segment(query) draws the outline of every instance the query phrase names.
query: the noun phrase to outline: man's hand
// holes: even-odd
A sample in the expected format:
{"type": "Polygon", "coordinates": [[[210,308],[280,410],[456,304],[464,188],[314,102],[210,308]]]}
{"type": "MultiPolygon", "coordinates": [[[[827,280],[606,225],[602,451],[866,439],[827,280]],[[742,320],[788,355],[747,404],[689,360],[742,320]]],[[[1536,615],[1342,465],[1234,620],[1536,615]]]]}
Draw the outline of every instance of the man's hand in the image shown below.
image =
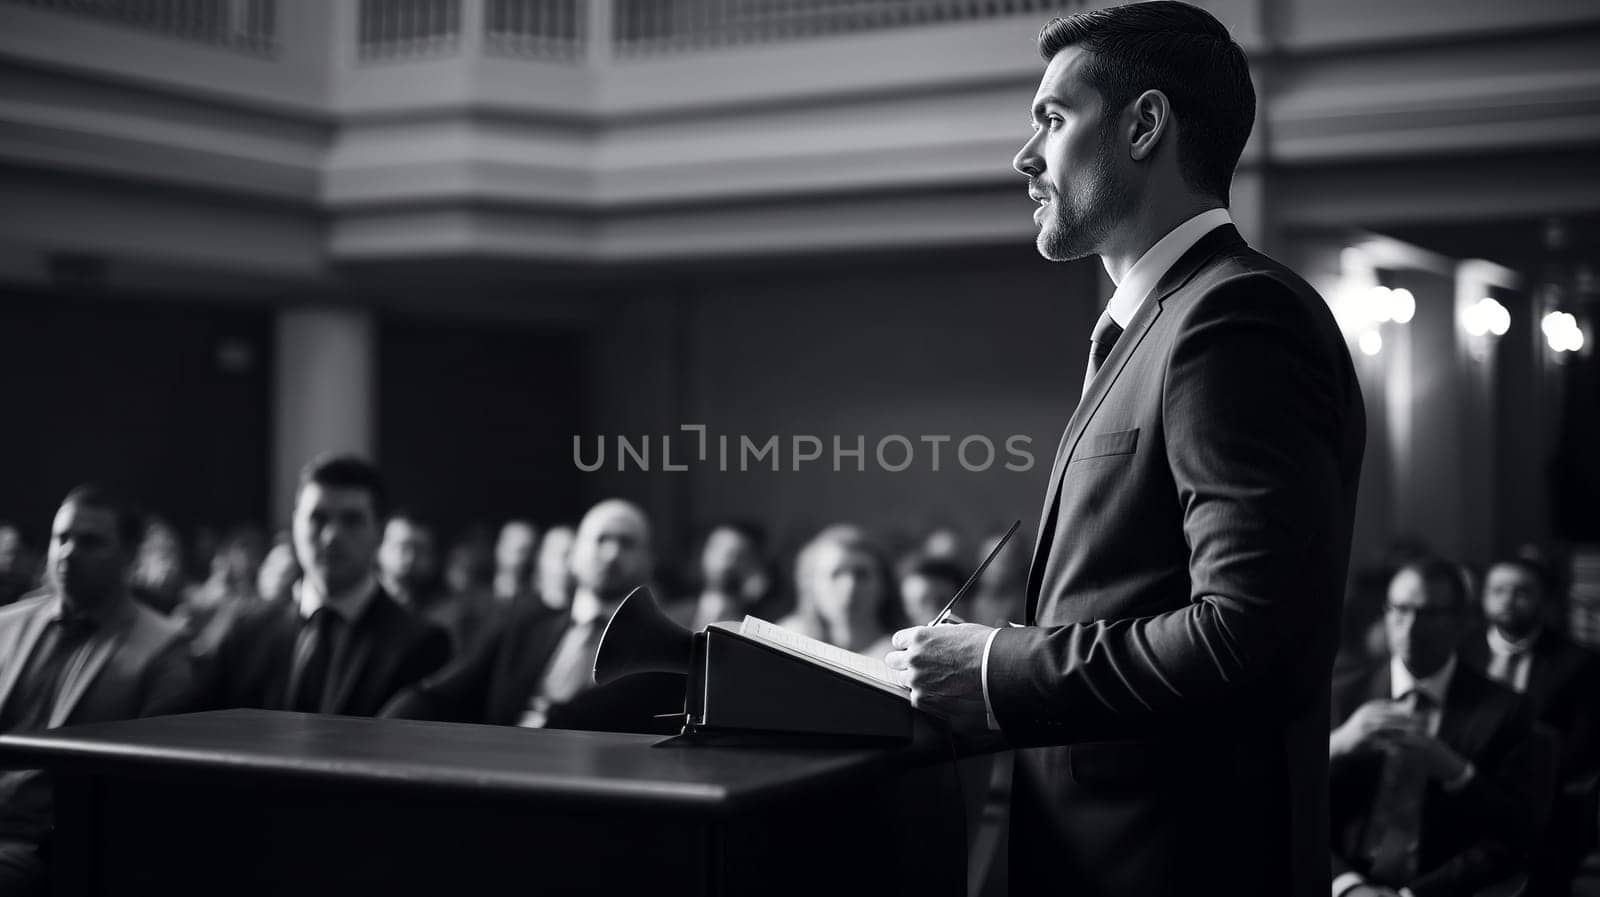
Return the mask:
{"type": "Polygon", "coordinates": [[[1428,776],[1436,782],[1445,783],[1457,781],[1465,774],[1468,764],[1452,749],[1442,741],[1425,733],[1410,731],[1401,731],[1382,736],[1382,742],[1385,749],[1412,753],[1421,761],[1428,776]]]}
{"type": "Polygon", "coordinates": [[[886,658],[888,666],[897,673],[901,683],[910,688],[912,705],[919,709],[947,720],[958,730],[987,728],[987,716],[981,673],[984,647],[993,628],[975,624],[920,626],[897,631],[891,640],[895,649],[886,658]]]}
{"type": "Polygon", "coordinates": [[[1380,747],[1390,736],[1411,731],[1416,724],[1415,719],[1396,702],[1387,700],[1372,700],[1363,704],[1342,724],[1330,734],[1330,756],[1343,756],[1368,748],[1380,747]]]}

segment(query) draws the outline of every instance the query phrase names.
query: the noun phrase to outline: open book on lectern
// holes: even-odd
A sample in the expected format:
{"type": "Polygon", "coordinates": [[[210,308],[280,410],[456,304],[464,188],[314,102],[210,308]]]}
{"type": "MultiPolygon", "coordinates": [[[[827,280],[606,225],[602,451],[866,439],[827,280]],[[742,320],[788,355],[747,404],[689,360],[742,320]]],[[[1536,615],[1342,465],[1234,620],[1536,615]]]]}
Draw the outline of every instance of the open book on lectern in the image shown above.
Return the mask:
{"type": "MultiPolygon", "coordinates": [[[[825,665],[831,670],[910,701],[910,690],[899,683],[884,659],[853,652],[752,616],[747,615],[737,628],[739,634],[806,660],[825,665]]],[[[725,628],[727,624],[711,624],[725,628]]]]}
{"type": "Polygon", "coordinates": [[[757,732],[904,739],[912,738],[913,714],[908,690],[898,683],[882,659],[856,654],[751,616],[738,625],[715,623],[694,634],[686,705],[688,730],[708,732],[757,732]]]}

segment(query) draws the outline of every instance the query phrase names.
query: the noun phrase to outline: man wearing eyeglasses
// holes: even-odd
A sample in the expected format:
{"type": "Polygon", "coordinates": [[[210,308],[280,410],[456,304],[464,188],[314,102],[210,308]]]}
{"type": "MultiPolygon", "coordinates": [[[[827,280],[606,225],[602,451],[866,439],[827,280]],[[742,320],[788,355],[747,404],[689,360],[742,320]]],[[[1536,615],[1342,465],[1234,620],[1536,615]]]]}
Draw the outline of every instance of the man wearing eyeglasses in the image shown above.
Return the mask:
{"type": "Polygon", "coordinates": [[[1468,617],[1469,598],[1465,580],[1457,567],[1437,559],[1406,564],[1390,582],[1384,616],[1390,659],[1334,689],[1334,727],[1329,740],[1331,802],[1334,839],[1332,897],[1445,897],[1470,894],[1517,871],[1529,811],[1519,779],[1532,724],[1528,705],[1517,695],[1458,662],[1455,651],[1468,617]]]}

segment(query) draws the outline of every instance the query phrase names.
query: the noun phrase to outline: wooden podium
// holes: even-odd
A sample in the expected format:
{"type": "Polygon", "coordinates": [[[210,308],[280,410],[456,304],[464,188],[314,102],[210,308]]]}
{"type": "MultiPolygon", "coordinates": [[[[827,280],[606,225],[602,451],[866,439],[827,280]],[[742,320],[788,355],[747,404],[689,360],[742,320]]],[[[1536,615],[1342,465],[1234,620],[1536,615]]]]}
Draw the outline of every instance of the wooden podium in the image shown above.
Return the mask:
{"type": "Polygon", "coordinates": [[[48,768],[57,784],[56,829],[50,857],[54,895],[184,894],[291,895],[541,893],[642,894],[962,894],[966,883],[961,796],[948,755],[904,748],[716,747],[643,736],[230,710],[0,736],[0,766],[48,768]]]}

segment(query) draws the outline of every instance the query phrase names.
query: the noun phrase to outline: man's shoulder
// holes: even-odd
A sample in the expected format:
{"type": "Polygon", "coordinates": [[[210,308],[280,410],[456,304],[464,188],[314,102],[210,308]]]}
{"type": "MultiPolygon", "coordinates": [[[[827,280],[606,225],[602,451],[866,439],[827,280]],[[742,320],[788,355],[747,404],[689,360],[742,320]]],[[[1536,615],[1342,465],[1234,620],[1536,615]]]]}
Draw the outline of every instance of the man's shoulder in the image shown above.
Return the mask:
{"type": "Polygon", "coordinates": [[[434,640],[448,645],[448,634],[444,628],[418,614],[407,609],[383,588],[379,587],[364,615],[363,622],[367,623],[378,643],[404,649],[434,640]]]}
{"type": "Polygon", "coordinates": [[[1502,720],[1519,720],[1526,718],[1531,722],[1531,705],[1527,698],[1505,685],[1492,680],[1482,673],[1466,665],[1459,665],[1454,673],[1455,679],[1454,693],[1462,696],[1471,705],[1465,709],[1483,713],[1502,720]]]}
{"type": "Polygon", "coordinates": [[[1233,291],[1291,296],[1323,306],[1327,305],[1314,288],[1293,270],[1264,253],[1241,242],[1224,247],[1203,265],[1185,287],[1177,291],[1173,298],[1200,301],[1210,293],[1233,291]]]}
{"type": "Polygon", "coordinates": [[[25,595],[16,601],[0,607],[0,629],[18,624],[44,609],[54,596],[49,589],[39,589],[25,595]]]}

